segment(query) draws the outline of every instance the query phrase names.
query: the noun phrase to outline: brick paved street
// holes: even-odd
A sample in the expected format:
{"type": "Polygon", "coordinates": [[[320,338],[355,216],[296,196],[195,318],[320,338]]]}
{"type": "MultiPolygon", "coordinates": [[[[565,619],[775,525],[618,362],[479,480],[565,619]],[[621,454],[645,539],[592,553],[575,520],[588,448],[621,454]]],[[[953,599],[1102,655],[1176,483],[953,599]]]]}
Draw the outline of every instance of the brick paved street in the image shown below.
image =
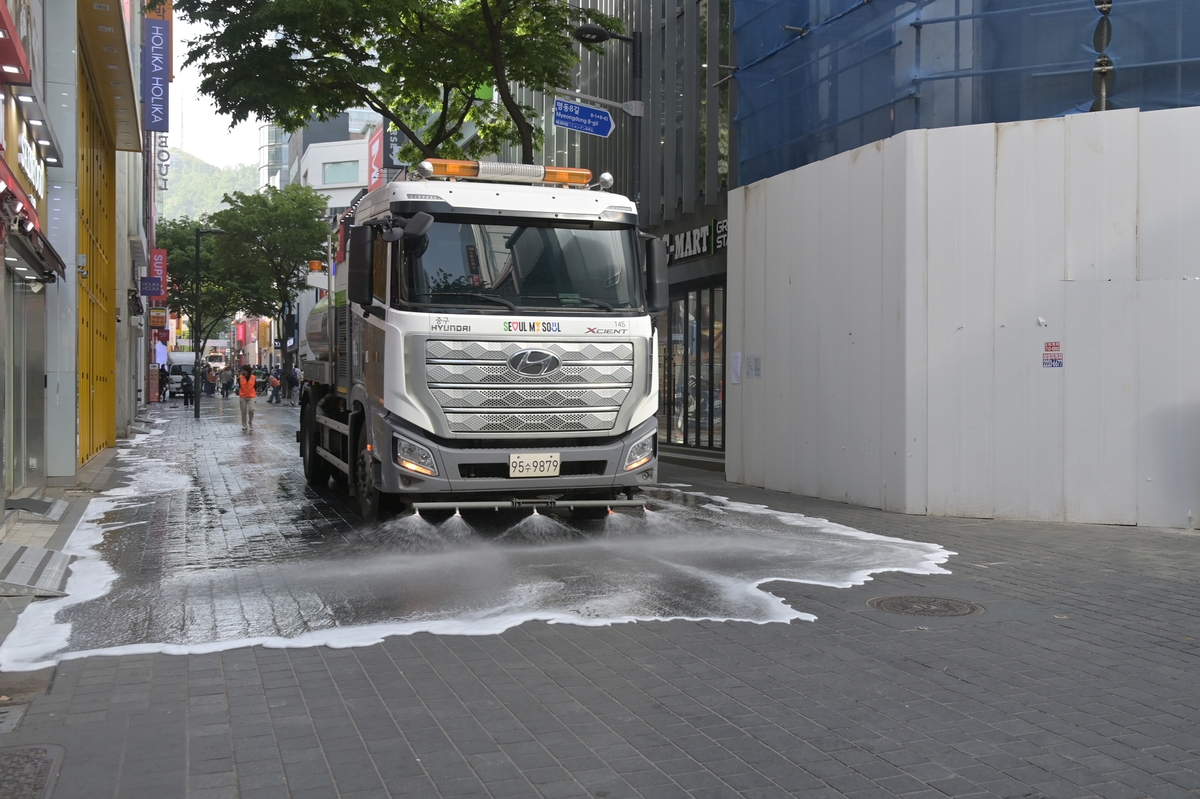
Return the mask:
{"type": "MultiPolygon", "coordinates": [[[[65,749],[53,797],[364,797],[409,796],[575,797],[978,796],[1021,797],[1200,797],[1199,535],[1193,532],[909,517],[727,485],[714,473],[666,466],[660,477],[707,493],[820,517],[873,533],[939,544],[957,553],[944,565],[952,574],[883,573],[861,586],[843,589],[774,581],[764,587],[818,620],[775,623],[664,621],[590,627],[529,621],[495,636],[407,634],[368,647],[242,648],[194,655],[138,654],[65,660],[53,670],[0,674],[0,691],[31,704],[16,731],[0,734],[0,748],[54,745],[65,749]],[[985,612],[956,618],[907,617],[868,607],[868,599],[892,595],[949,597],[979,604],[985,612]]],[[[231,405],[209,402],[198,438],[182,409],[155,409],[165,432],[149,441],[170,460],[236,464],[241,457],[277,488],[265,497],[230,467],[226,486],[200,486],[204,502],[238,496],[218,534],[202,539],[214,557],[233,546],[270,547],[278,536],[305,535],[264,524],[283,504],[298,506],[307,529],[356,531],[358,523],[337,501],[313,502],[298,473],[294,409],[262,406],[254,436],[240,437],[231,405]]],[[[142,508],[147,524],[130,527],[104,555],[116,562],[137,561],[143,537],[199,511],[182,501],[142,508]]],[[[110,486],[129,484],[137,448],[118,455],[110,486]]],[[[3,630],[28,601],[7,600],[3,630]]],[[[195,554],[175,553],[184,568],[195,554]]]]}

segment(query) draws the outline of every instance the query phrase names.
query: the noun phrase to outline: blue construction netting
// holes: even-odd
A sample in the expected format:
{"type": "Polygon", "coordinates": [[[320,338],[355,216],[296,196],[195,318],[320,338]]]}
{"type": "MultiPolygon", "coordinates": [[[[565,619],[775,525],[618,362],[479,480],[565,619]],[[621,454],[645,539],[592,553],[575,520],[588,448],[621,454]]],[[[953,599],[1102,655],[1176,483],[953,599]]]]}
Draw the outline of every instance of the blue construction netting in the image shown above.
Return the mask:
{"type": "Polygon", "coordinates": [[[1137,107],[1146,110],[1200,105],[1200,0],[734,0],[738,106],[736,118],[740,183],[749,183],[911,129],[1035,119],[1104,109],[1137,107]]]}

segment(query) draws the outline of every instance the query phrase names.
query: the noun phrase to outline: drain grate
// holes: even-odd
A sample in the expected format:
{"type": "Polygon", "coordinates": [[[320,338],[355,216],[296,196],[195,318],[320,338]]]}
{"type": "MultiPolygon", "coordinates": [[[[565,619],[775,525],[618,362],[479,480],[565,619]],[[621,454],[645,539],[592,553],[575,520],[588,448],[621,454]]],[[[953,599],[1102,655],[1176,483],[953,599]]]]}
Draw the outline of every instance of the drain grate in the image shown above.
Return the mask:
{"type": "Polygon", "coordinates": [[[58,765],[64,752],[62,747],[49,745],[0,749],[0,799],[47,799],[52,793],[58,770],[58,765]]]}
{"type": "Polygon", "coordinates": [[[951,617],[971,615],[984,611],[982,607],[969,602],[949,598],[914,596],[894,596],[871,599],[868,603],[870,607],[898,614],[929,617],[951,617]]]}
{"type": "Polygon", "coordinates": [[[0,733],[6,733],[14,731],[21,720],[28,706],[29,705],[12,705],[0,707],[0,733]]]}

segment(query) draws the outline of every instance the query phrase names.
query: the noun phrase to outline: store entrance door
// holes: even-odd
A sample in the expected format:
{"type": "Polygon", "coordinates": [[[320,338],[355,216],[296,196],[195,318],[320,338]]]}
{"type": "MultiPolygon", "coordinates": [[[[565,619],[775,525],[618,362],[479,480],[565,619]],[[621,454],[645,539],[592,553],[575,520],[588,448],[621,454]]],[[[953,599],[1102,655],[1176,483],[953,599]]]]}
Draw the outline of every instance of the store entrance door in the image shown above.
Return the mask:
{"type": "Polygon", "coordinates": [[[723,450],[725,445],[723,429],[724,407],[724,349],[725,289],[723,278],[718,284],[687,289],[672,297],[665,324],[665,336],[660,332],[659,346],[660,382],[660,441],[664,444],[711,450],[723,450]]]}

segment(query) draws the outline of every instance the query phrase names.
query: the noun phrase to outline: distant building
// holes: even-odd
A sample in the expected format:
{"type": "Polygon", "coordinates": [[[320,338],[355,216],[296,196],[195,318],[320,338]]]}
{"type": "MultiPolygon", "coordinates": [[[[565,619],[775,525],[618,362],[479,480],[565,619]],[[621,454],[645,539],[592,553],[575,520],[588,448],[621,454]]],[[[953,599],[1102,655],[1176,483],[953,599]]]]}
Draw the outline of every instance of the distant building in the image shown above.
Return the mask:
{"type": "Polygon", "coordinates": [[[286,159],[288,135],[276,124],[266,123],[259,127],[259,163],[258,184],[261,189],[270,186],[281,188],[287,185],[286,159]]]}
{"type": "Polygon", "coordinates": [[[329,197],[327,216],[331,222],[348,209],[358,193],[367,187],[368,177],[368,141],[361,138],[356,140],[314,143],[307,146],[299,162],[299,177],[295,182],[308,186],[329,197]]]}
{"type": "MultiPolygon", "coordinates": [[[[352,109],[329,120],[312,120],[305,128],[288,135],[273,126],[264,126],[260,164],[260,184],[282,188],[293,183],[308,186],[329,197],[326,216],[331,225],[367,186],[369,173],[367,134],[380,124],[380,116],[367,109],[352,109]]],[[[278,363],[285,353],[298,351],[297,321],[317,301],[316,290],[304,291],[286,311],[282,320],[263,320],[255,349],[246,348],[255,363],[278,363]],[[269,324],[271,336],[264,334],[269,324]]]]}

